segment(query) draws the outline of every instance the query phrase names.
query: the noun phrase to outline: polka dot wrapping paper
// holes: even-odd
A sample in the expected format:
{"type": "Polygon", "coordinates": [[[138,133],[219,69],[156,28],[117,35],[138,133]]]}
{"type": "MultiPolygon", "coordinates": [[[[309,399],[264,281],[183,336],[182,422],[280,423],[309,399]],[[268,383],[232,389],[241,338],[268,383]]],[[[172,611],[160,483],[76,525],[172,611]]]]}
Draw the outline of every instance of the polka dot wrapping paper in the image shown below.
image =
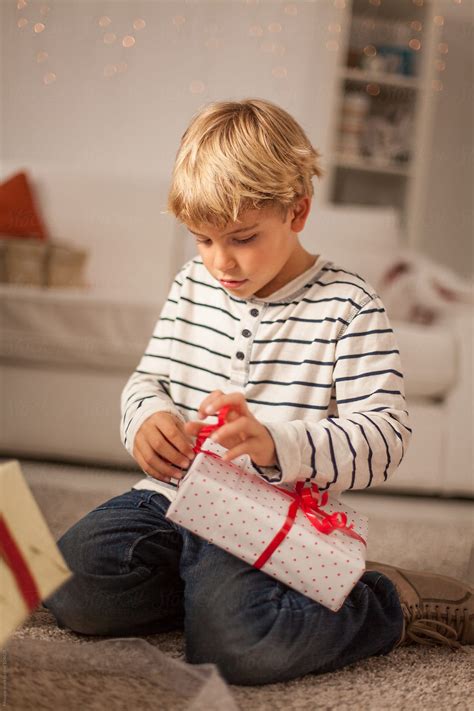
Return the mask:
{"type": "MultiPolygon", "coordinates": [[[[180,482],[177,493],[166,514],[167,518],[252,565],[253,566],[284,524],[293,499],[260,477],[252,466],[248,456],[237,457],[231,464],[200,452],[185,476],[180,482]]],[[[276,549],[261,567],[262,571],[334,611],[338,611],[365,570],[366,545],[337,528],[327,534],[315,529],[302,510],[298,508],[293,525],[276,549]]],[[[330,496],[324,506],[319,505],[326,514],[341,512],[347,515],[347,526],[353,525],[353,530],[367,542],[368,519],[330,496]]],[[[207,439],[205,448],[221,456],[227,450],[207,439]]],[[[295,491],[292,485],[277,484],[283,489],[295,491]]]]}

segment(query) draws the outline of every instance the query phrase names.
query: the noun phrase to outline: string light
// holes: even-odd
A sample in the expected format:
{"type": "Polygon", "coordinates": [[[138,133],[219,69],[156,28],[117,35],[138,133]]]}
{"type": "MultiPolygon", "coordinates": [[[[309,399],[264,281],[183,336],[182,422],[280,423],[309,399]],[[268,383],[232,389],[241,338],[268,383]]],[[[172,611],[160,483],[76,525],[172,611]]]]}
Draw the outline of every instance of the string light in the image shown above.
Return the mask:
{"type": "Polygon", "coordinates": [[[366,85],[366,91],[369,95],[374,96],[378,96],[380,93],[380,86],[377,84],[370,83],[366,85]]]}
{"type": "Polygon", "coordinates": [[[298,10],[297,6],[293,4],[288,4],[290,5],[286,5],[284,9],[284,13],[291,16],[295,16],[298,14],[298,10]]]}
{"type": "Polygon", "coordinates": [[[43,76],[43,82],[46,86],[55,82],[57,77],[55,73],[51,72],[48,73],[43,76]]]}
{"type": "Polygon", "coordinates": [[[110,17],[106,16],[102,16],[98,21],[98,23],[101,28],[105,28],[109,26],[110,25],[112,21],[111,21],[110,17]]]}
{"type": "Polygon", "coordinates": [[[371,57],[375,56],[377,53],[376,47],[373,45],[368,45],[364,47],[363,52],[366,56],[371,57]]]}
{"type": "Polygon", "coordinates": [[[205,43],[205,46],[211,49],[218,49],[223,47],[223,40],[217,38],[211,37],[213,38],[209,38],[205,43]]]}
{"type": "Polygon", "coordinates": [[[421,42],[417,39],[411,39],[408,44],[410,48],[416,51],[420,50],[421,48],[421,42]]]}
{"type": "Polygon", "coordinates": [[[139,18],[133,21],[133,28],[137,31],[139,31],[145,28],[146,27],[146,23],[143,19],[139,18]]]}
{"type": "Polygon", "coordinates": [[[443,26],[444,24],[444,17],[442,16],[435,16],[433,19],[434,23],[438,26],[443,26]]]}
{"type": "Polygon", "coordinates": [[[135,39],[132,35],[127,35],[123,37],[122,42],[122,46],[125,48],[130,48],[134,46],[135,44],[135,39]]]}
{"type": "Polygon", "coordinates": [[[21,29],[22,29],[27,26],[28,22],[29,21],[25,18],[20,18],[17,23],[18,28],[21,29]]]}
{"type": "Polygon", "coordinates": [[[271,53],[275,52],[277,46],[276,43],[272,42],[268,40],[266,40],[261,43],[260,48],[261,51],[267,53],[271,53]]]}
{"type": "Polygon", "coordinates": [[[104,34],[103,41],[106,44],[111,44],[115,42],[117,38],[115,34],[110,32],[104,34]]]}
{"type": "Polygon", "coordinates": [[[278,23],[274,22],[276,23],[271,23],[268,27],[268,31],[272,33],[278,33],[282,31],[282,25],[279,23],[278,23]]]}
{"type": "Polygon", "coordinates": [[[206,87],[205,86],[204,82],[203,82],[199,80],[192,81],[189,87],[190,92],[194,94],[203,93],[206,87]]]}
{"type": "Polygon", "coordinates": [[[104,67],[104,77],[109,78],[113,77],[117,72],[117,68],[114,64],[109,64],[104,67]]]}
{"type": "Polygon", "coordinates": [[[448,52],[448,45],[446,42],[442,42],[438,44],[438,51],[442,54],[447,54],[448,52]]]}

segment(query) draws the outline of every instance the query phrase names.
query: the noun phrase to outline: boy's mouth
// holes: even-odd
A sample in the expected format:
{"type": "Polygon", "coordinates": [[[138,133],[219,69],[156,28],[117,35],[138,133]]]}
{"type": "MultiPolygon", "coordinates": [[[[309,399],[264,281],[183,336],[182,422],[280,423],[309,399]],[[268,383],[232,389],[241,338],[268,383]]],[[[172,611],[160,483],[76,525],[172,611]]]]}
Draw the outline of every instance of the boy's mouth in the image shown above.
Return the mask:
{"type": "Polygon", "coordinates": [[[220,283],[225,287],[232,288],[237,288],[241,286],[247,282],[248,281],[247,279],[241,280],[229,280],[219,279],[220,283]]]}

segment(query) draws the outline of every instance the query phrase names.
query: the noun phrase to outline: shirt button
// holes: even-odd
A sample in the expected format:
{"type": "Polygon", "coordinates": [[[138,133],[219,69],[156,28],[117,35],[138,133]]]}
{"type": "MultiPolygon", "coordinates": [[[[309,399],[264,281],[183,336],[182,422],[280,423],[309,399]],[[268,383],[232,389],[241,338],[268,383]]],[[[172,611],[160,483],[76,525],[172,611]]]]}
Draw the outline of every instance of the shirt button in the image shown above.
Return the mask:
{"type": "Polygon", "coordinates": [[[245,358],[245,354],[243,352],[239,351],[236,353],[236,357],[240,360],[243,360],[245,358]]]}
{"type": "Polygon", "coordinates": [[[251,332],[247,329],[245,329],[242,331],[242,335],[245,337],[249,337],[251,336],[251,332]]]}
{"type": "Polygon", "coordinates": [[[253,308],[250,310],[250,314],[255,317],[259,315],[259,311],[257,309],[253,308]]]}

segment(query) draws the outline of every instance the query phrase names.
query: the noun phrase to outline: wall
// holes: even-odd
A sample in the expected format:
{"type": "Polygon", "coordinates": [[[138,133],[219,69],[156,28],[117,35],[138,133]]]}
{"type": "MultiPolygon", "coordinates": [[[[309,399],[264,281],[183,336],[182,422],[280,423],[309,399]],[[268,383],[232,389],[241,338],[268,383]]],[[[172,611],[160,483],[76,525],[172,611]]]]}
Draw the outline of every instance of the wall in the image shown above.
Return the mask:
{"type": "Polygon", "coordinates": [[[443,90],[437,94],[435,101],[432,149],[429,159],[428,173],[431,177],[429,182],[425,216],[422,249],[433,258],[445,264],[466,277],[474,277],[473,242],[473,203],[472,198],[473,176],[473,65],[474,27],[473,20],[474,2],[468,0],[460,7],[444,4],[440,7],[445,13],[445,25],[443,29],[443,41],[448,43],[449,52],[445,55],[446,69],[440,76],[443,82],[443,90]]]}

